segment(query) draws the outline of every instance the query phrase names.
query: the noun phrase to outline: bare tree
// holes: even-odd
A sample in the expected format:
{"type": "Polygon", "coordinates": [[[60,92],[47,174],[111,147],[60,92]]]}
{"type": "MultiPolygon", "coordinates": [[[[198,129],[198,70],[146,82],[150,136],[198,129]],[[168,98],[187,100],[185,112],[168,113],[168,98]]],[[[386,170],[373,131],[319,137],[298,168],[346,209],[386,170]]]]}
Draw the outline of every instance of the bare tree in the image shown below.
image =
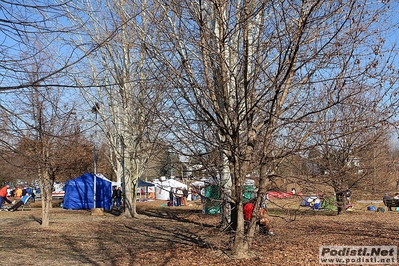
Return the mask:
{"type": "MultiPolygon", "coordinates": [[[[380,145],[386,143],[385,139],[389,136],[388,132],[392,132],[392,124],[385,122],[391,120],[393,113],[386,109],[380,108],[376,109],[374,104],[383,102],[385,95],[380,95],[380,88],[372,88],[368,87],[358,91],[357,96],[352,94],[358,90],[350,88],[346,91],[343,87],[341,91],[341,95],[351,95],[351,97],[345,97],[335,105],[323,112],[318,113],[314,121],[321,121],[315,126],[308,143],[314,144],[314,148],[308,150],[307,155],[309,158],[308,165],[309,167],[308,172],[311,179],[305,179],[309,182],[326,184],[332,188],[337,196],[346,190],[357,186],[360,182],[365,180],[373,169],[367,166],[368,157],[366,154],[371,150],[376,150],[376,142],[380,145]],[[371,100],[367,95],[374,95],[371,100]]],[[[338,213],[342,212],[344,203],[342,197],[337,197],[338,209],[338,213]]]]}
{"type": "MultiPolygon", "coordinates": [[[[387,4],[367,5],[366,1],[210,1],[187,1],[158,1],[158,9],[146,10],[149,19],[157,22],[153,37],[163,41],[162,45],[147,41],[153,38],[144,38],[148,52],[165,71],[165,78],[169,78],[172,98],[181,127],[174,131],[176,138],[190,150],[197,149],[199,153],[204,153],[216,146],[220,152],[220,173],[226,184],[223,189],[227,192],[233,207],[231,221],[236,234],[231,250],[236,257],[246,257],[254,233],[256,216],[252,219],[249,231],[244,231],[243,204],[243,188],[245,176],[257,171],[259,189],[254,214],[258,211],[268,180],[276,175],[276,171],[284,158],[306,151],[318,144],[311,138],[318,126],[325,121],[323,117],[333,111],[333,107],[344,102],[349,105],[360,99],[359,95],[368,96],[381,115],[379,121],[388,119],[396,109],[388,109],[394,106],[396,99],[392,97],[392,84],[395,80],[390,47],[385,47],[384,29],[380,30],[376,25],[386,21],[387,4]],[[379,88],[381,92],[377,95],[370,93],[369,87],[379,88]],[[203,138],[211,133],[213,137],[203,138]]],[[[362,127],[353,125],[353,130],[358,131],[362,127]]],[[[348,132],[336,132],[342,136],[348,132]]],[[[354,119],[353,123],[362,123],[354,119]]]]}
{"type": "Polygon", "coordinates": [[[159,112],[163,105],[162,96],[164,86],[161,81],[154,78],[154,74],[148,70],[154,67],[145,52],[142,40],[150,29],[147,24],[147,18],[141,14],[141,9],[146,7],[146,2],[141,3],[132,1],[107,1],[76,3],[76,9],[86,10],[87,12],[76,14],[72,12],[69,15],[70,21],[81,28],[76,39],[76,46],[84,54],[89,52],[93,44],[103,43],[100,49],[87,58],[83,67],[90,70],[89,74],[73,76],[75,80],[85,91],[85,96],[88,102],[94,105],[98,103],[99,127],[111,148],[111,153],[117,180],[124,184],[125,216],[130,217],[137,216],[136,209],[136,192],[138,180],[142,175],[147,166],[149,158],[155,154],[160,133],[159,112]],[[104,42],[104,36],[112,36],[113,37],[104,42]]]}
{"type": "MultiPolygon", "coordinates": [[[[153,124],[155,115],[149,115],[157,109],[161,83],[150,84],[145,69],[149,67],[140,44],[134,34],[145,34],[145,18],[139,16],[140,4],[130,5],[130,1],[106,1],[97,3],[93,1],[73,2],[58,2],[44,1],[8,2],[1,3],[4,12],[3,29],[6,39],[3,44],[3,84],[0,89],[5,90],[28,88],[86,88],[99,89],[88,99],[90,106],[100,102],[104,108],[100,114],[106,134],[110,141],[116,160],[111,158],[110,162],[114,162],[119,182],[126,177],[125,187],[128,210],[126,216],[135,216],[135,188],[138,180],[153,149],[152,142],[158,130],[153,124]],[[51,54],[52,68],[31,71],[24,66],[31,64],[33,58],[39,58],[43,54],[51,54]],[[140,59],[135,60],[134,56],[140,59]]],[[[43,150],[43,161],[47,153],[43,150]]],[[[42,134],[38,131],[39,139],[42,134]]]]}
{"type": "MultiPolygon", "coordinates": [[[[69,3],[69,1],[60,1],[62,2],[43,0],[27,0],[25,1],[2,1],[0,4],[2,18],[0,21],[0,29],[3,38],[0,46],[1,50],[0,69],[2,73],[2,77],[0,85],[0,91],[14,90],[31,87],[39,83],[43,86],[50,86],[47,81],[57,75],[58,77],[63,73],[67,72],[69,68],[82,60],[88,54],[77,54],[65,41],[60,45],[59,40],[63,40],[63,35],[76,29],[65,23],[63,10],[69,3]],[[51,54],[54,67],[50,72],[35,73],[35,79],[27,78],[23,69],[32,62],[32,57],[40,55],[51,54]],[[35,54],[31,53],[35,50],[35,54]]],[[[54,87],[76,87],[69,83],[65,83],[61,86],[60,82],[50,84],[54,87]]],[[[94,52],[101,44],[91,48],[90,53],[94,52]]]]}
{"type": "MultiPolygon", "coordinates": [[[[63,150],[63,143],[68,138],[72,138],[75,134],[76,126],[76,118],[74,115],[74,101],[67,100],[67,94],[59,89],[54,89],[45,85],[35,84],[37,85],[26,89],[20,89],[17,95],[11,95],[3,101],[0,106],[3,113],[3,124],[8,125],[3,130],[3,134],[7,136],[9,151],[18,152],[21,157],[25,159],[24,166],[30,168],[29,174],[35,173],[38,178],[40,185],[42,204],[42,227],[49,227],[49,217],[52,204],[52,190],[54,182],[62,167],[59,156],[59,151],[63,150]]],[[[47,59],[41,53],[36,56],[32,56],[31,64],[25,64],[20,74],[25,73],[27,80],[36,81],[41,72],[51,72],[52,66],[47,59]]]]}

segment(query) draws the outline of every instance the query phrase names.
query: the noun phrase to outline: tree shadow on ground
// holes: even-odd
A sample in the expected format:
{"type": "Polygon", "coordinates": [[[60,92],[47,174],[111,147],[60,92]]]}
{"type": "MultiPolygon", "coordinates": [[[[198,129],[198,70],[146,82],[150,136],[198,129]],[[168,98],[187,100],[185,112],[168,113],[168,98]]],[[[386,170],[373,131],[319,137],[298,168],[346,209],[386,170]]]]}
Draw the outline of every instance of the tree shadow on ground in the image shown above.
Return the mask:
{"type": "Polygon", "coordinates": [[[215,224],[208,223],[204,223],[204,221],[208,221],[210,219],[203,219],[199,216],[206,216],[206,214],[202,214],[202,210],[189,210],[173,208],[173,209],[166,208],[161,211],[154,209],[141,209],[136,212],[139,214],[144,215],[150,217],[176,221],[181,222],[191,223],[202,227],[213,228],[217,227],[215,224]],[[188,217],[190,218],[185,218],[184,216],[188,217]]]}
{"type": "Polygon", "coordinates": [[[29,218],[35,221],[36,222],[38,222],[41,226],[42,222],[42,219],[40,219],[32,215],[30,215],[29,218]]]}
{"type": "Polygon", "coordinates": [[[110,214],[114,216],[120,216],[123,212],[123,210],[111,209],[113,210],[104,210],[105,213],[110,214]]]}

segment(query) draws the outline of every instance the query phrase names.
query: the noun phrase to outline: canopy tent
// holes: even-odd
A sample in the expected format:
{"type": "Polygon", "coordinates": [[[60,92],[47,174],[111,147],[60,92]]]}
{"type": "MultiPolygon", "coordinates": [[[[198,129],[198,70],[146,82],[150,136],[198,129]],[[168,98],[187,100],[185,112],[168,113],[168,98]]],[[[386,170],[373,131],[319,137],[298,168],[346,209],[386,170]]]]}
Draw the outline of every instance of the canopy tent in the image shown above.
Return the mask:
{"type": "Polygon", "coordinates": [[[146,197],[151,199],[155,199],[155,188],[154,190],[155,184],[138,179],[138,185],[137,192],[140,196],[141,199],[141,196],[146,196],[146,197]]]}
{"type": "Polygon", "coordinates": [[[198,188],[202,188],[207,186],[208,185],[205,181],[201,181],[200,179],[200,181],[196,181],[190,184],[191,187],[198,188]]]}
{"type": "Polygon", "coordinates": [[[156,199],[163,200],[169,200],[169,193],[170,189],[175,188],[183,188],[187,189],[187,185],[178,181],[174,179],[169,179],[161,182],[157,182],[156,185],[155,189],[156,199]]]}
{"type": "Polygon", "coordinates": [[[210,178],[203,178],[190,184],[190,186],[198,189],[213,185],[217,184],[216,183],[212,177],[208,177],[210,178]]]}
{"type": "Polygon", "coordinates": [[[122,189],[122,182],[118,182],[112,181],[112,187],[121,187],[122,189]]]}
{"type": "Polygon", "coordinates": [[[156,185],[154,184],[149,182],[143,181],[139,179],[138,183],[138,187],[151,187],[156,185]]]}
{"type": "MultiPolygon", "coordinates": [[[[63,208],[68,209],[72,209],[76,210],[81,209],[90,209],[94,208],[94,175],[90,173],[85,173],[84,175],[68,181],[65,184],[65,195],[63,204],[63,208]]],[[[111,206],[112,200],[112,182],[100,174],[96,174],[96,208],[102,208],[107,209],[111,206]]]]}
{"type": "MultiPolygon", "coordinates": [[[[156,185],[154,184],[149,182],[143,181],[139,179],[138,182],[138,187],[151,187],[156,185]]],[[[112,182],[112,187],[116,186],[117,187],[122,187],[122,182],[112,182]]]]}

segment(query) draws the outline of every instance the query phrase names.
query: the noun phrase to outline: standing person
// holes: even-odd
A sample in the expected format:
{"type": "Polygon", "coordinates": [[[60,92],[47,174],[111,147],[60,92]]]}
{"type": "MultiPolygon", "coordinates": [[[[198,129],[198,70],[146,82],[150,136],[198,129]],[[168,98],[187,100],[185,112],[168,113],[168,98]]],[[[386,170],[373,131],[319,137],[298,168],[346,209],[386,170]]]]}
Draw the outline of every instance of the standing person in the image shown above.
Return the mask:
{"type": "Polygon", "coordinates": [[[337,211],[338,215],[343,211],[345,203],[344,200],[344,192],[342,191],[338,191],[340,192],[336,192],[337,211]]]}
{"type": "Polygon", "coordinates": [[[193,188],[191,192],[192,194],[192,200],[195,201],[197,200],[197,192],[195,188],[193,188]]]}
{"type": "Polygon", "coordinates": [[[15,187],[11,190],[10,195],[10,197],[14,197],[15,195],[15,189],[16,191],[15,187]]]}
{"type": "Polygon", "coordinates": [[[251,220],[252,214],[254,208],[254,204],[256,200],[257,199],[252,199],[247,203],[245,204],[243,208],[244,220],[248,222],[251,220]]]}
{"type": "Polygon", "coordinates": [[[39,195],[40,195],[41,192],[40,187],[36,187],[36,193],[34,194],[39,195]]]}
{"type": "Polygon", "coordinates": [[[201,188],[200,193],[201,201],[202,203],[206,203],[206,193],[205,188],[201,188]]]}
{"type": "Polygon", "coordinates": [[[20,198],[22,197],[22,193],[23,193],[21,188],[19,187],[18,187],[15,192],[15,198],[21,199],[20,198]]]}
{"type": "Polygon", "coordinates": [[[188,193],[187,197],[187,201],[192,201],[193,199],[193,189],[190,187],[188,190],[187,195],[188,193]]]}
{"type": "Polygon", "coordinates": [[[182,204],[185,205],[187,204],[188,194],[189,196],[189,190],[188,192],[187,188],[183,188],[183,192],[182,190],[183,193],[182,204]]]}
{"type": "Polygon", "coordinates": [[[31,199],[32,197],[32,202],[35,202],[36,195],[35,194],[32,189],[31,199]]]}
{"type": "Polygon", "coordinates": [[[118,187],[115,193],[116,195],[116,202],[117,210],[120,211],[122,199],[122,191],[121,187],[118,187]]]}
{"type": "Polygon", "coordinates": [[[5,185],[0,191],[0,208],[1,208],[4,202],[5,201],[10,204],[12,203],[8,198],[8,193],[9,185],[5,185]]]}
{"type": "Polygon", "coordinates": [[[352,204],[351,203],[351,192],[349,188],[345,191],[346,201],[346,205],[352,204]]]}
{"type": "Polygon", "coordinates": [[[177,188],[176,194],[177,200],[177,206],[182,206],[182,204],[183,192],[181,188],[177,188]]]}
{"type": "Polygon", "coordinates": [[[111,211],[113,209],[116,202],[115,196],[116,190],[116,188],[118,187],[114,186],[112,188],[112,194],[111,199],[112,199],[110,208],[108,209],[111,211]]]}
{"type": "Polygon", "coordinates": [[[207,203],[206,196],[206,192],[205,188],[201,188],[200,190],[200,194],[202,206],[202,213],[205,214],[206,212],[206,201],[207,203]]]}
{"type": "Polygon", "coordinates": [[[170,188],[169,195],[169,206],[174,206],[174,193],[173,188],[170,188]]]}

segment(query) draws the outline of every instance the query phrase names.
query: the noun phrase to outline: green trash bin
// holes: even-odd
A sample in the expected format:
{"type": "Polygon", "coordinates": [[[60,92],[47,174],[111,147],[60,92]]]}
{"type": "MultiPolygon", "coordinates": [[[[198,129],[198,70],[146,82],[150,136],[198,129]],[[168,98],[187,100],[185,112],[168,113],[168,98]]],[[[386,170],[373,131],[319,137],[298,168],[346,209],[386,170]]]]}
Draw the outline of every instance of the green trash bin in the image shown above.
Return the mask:
{"type": "Polygon", "coordinates": [[[216,214],[220,213],[220,200],[219,187],[215,185],[210,185],[205,188],[205,195],[207,199],[206,198],[205,209],[205,213],[208,214],[216,214]],[[212,200],[214,199],[215,201],[212,200]]]}
{"type": "Polygon", "coordinates": [[[219,214],[220,212],[220,202],[212,201],[214,202],[210,201],[205,204],[205,213],[208,214],[214,215],[215,214],[219,214]]]}
{"type": "Polygon", "coordinates": [[[243,202],[244,204],[248,202],[253,198],[255,197],[254,186],[255,185],[244,185],[243,187],[244,191],[243,196],[243,202]]]}

